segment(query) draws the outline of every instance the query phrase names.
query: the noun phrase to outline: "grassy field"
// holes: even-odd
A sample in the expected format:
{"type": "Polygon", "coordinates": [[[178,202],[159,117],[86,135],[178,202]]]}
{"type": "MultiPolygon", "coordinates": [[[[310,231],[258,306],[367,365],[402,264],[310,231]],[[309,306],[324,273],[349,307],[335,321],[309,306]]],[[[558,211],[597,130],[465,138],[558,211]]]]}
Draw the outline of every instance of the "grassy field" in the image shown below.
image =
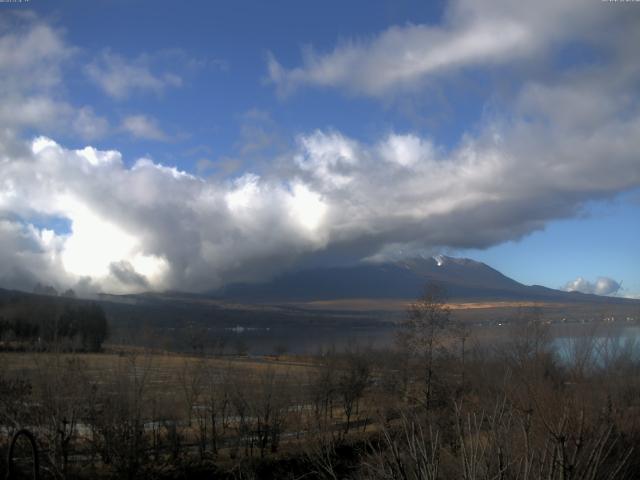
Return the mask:
{"type": "Polygon", "coordinates": [[[212,367],[221,367],[230,365],[250,369],[271,367],[284,368],[293,365],[301,368],[305,368],[305,363],[300,361],[300,357],[277,356],[251,357],[243,356],[205,357],[171,352],[155,351],[127,346],[123,347],[107,344],[103,353],[70,353],[34,352],[0,352],[0,357],[3,361],[3,368],[10,370],[17,368],[29,368],[30,363],[34,367],[36,362],[47,361],[56,358],[78,358],[86,361],[90,369],[97,369],[113,367],[127,358],[131,357],[148,359],[160,368],[175,368],[187,362],[203,362],[212,367]]]}
{"type": "MultiPolygon", "coordinates": [[[[393,452],[408,452],[427,447],[438,450],[430,462],[442,462],[443,478],[467,478],[459,474],[461,441],[482,442],[488,446],[483,458],[498,465],[505,447],[514,458],[527,448],[541,460],[558,436],[546,426],[557,426],[571,439],[573,422],[587,422],[586,439],[584,458],[590,458],[590,438],[623,448],[602,459],[602,468],[624,461],[637,436],[637,400],[640,389],[637,356],[615,343],[576,342],[574,353],[583,360],[583,346],[611,347],[606,356],[587,364],[556,361],[552,353],[552,326],[542,323],[535,325],[473,327],[464,356],[458,336],[438,336],[438,352],[430,371],[434,375],[426,378],[424,358],[407,356],[403,352],[363,350],[317,356],[219,356],[183,355],[128,346],[108,346],[103,353],[0,353],[0,437],[0,455],[7,450],[8,433],[19,427],[33,431],[42,447],[42,462],[61,479],[67,471],[80,478],[182,478],[188,470],[208,472],[208,478],[300,478],[324,468],[333,475],[308,478],[348,478],[344,472],[361,470],[363,464],[391,465],[393,452]],[[475,342],[493,345],[495,349],[474,349],[475,342]],[[533,425],[523,439],[522,421],[533,425]],[[437,437],[421,437],[422,427],[437,437]],[[284,476],[294,467],[298,475],[284,476]],[[272,472],[263,477],[253,472],[272,472]],[[476,426],[468,422],[481,418],[476,426]],[[606,405],[612,406],[603,418],[606,405]],[[613,424],[619,433],[609,431],[613,424]]],[[[399,476],[371,477],[363,469],[361,478],[395,478],[399,476]]],[[[524,478],[516,472],[509,478],[524,478]]]]}
{"type": "MultiPolygon", "coordinates": [[[[461,320],[476,323],[493,319],[510,320],[517,320],[521,312],[537,310],[542,317],[554,322],[560,321],[564,319],[572,321],[595,320],[612,317],[620,319],[632,318],[640,321],[640,306],[633,304],[606,303],[594,304],[559,302],[520,301],[478,301],[474,302],[450,302],[446,305],[451,311],[453,316],[461,320]]],[[[382,299],[354,298],[352,299],[343,299],[316,301],[294,304],[296,307],[313,311],[334,311],[359,313],[376,312],[387,315],[388,319],[402,318],[412,301],[399,299],[382,299]]]]}
{"type": "Polygon", "coordinates": [[[271,375],[286,379],[289,384],[304,382],[324,365],[319,358],[305,356],[275,355],[252,357],[231,355],[222,357],[212,357],[180,354],[169,352],[156,352],[140,349],[109,345],[103,353],[10,352],[0,352],[0,362],[3,377],[30,380],[64,369],[69,369],[69,365],[75,365],[75,369],[80,371],[90,383],[107,384],[109,379],[128,378],[143,378],[147,386],[167,394],[180,396],[186,380],[191,382],[193,375],[203,373],[217,375],[227,374],[240,383],[250,383],[256,379],[271,375]]]}
{"type": "MultiPolygon", "coordinates": [[[[325,310],[379,311],[401,312],[405,312],[413,301],[400,299],[382,299],[354,298],[351,299],[321,300],[294,304],[298,307],[325,310]]],[[[494,301],[490,302],[454,302],[447,304],[451,310],[499,308],[521,308],[541,306],[546,306],[547,304],[536,302],[494,301]]]]}

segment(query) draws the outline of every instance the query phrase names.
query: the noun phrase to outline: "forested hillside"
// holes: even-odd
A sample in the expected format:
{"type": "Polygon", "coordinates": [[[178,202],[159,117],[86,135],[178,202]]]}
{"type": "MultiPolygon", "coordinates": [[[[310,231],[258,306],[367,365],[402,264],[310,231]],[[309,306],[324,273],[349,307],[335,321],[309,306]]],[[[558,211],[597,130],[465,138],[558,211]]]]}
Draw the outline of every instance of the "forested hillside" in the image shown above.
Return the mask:
{"type": "Polygon", "coordinates": [[[12,291],[0,290],[0,349],[45,349],[52,341],[68,350],[99,351],[108,333],[107,319],[101,305],[73,298],[34,294],[12,291]]]}

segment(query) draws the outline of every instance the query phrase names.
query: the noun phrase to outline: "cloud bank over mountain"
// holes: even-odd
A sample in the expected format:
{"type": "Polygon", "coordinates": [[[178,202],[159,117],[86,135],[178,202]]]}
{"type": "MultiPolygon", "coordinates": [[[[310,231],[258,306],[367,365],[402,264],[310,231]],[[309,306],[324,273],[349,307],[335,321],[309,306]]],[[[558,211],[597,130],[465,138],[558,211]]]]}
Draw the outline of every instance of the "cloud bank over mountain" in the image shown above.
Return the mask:
{"type": "Polygon", "coordinates": [[[496,136],[495,132],[468,139],[451,152],[411,134],[392,134],[369,146],[335,132],[316,131],[299,137],[295,149],[264,174],[246,173],[228,182],[204,179],[142,157],[127,168],[118,151],[102,151],[89,147],[73,151],[41,136],[28,145],[17,139],[3,138],[4,152],[0,166],[1,183],[0,208],[5,214],[1,237],[15,246],[3,249],[3,263],[26,275],[57,283],[89,278],[111,292],[140,287],[197,289],[211,287],[225,281],[272,273],[298,257],[321,251],[348,249],[355,244],[361,256],[373,255],[391,242],[422,248],[461,248],[484,247],[520,237],[544,226],[546,221],[576,214],[583,201],[609,195],[640,184],[636,153],[640,136],[640,120],[605,131],[568,132],[561,142],[538,125],[531,133],[523,124],[496,136]],[[38,219],[59,218],[70,220],[70,232],[62,233],[36,227],[38,219]],[[576,156],[564,151],[568,143],[591,145],[576,156]],[[522,151],[523,142],[540,144],[542,148],[522,151]],[[608,152],[606,165],[598,156],[608,152]],[[68,278],[56,278],[63,271],[68,278]]]}
{"type": "MultiPolygon", "coordinates": [[[[556,34],[594,42],[593,26],[604,27],[618,21],[617,29],[598,39],[603,60],[556,71],[549,70],[518,83],[511,102],[449,146],[411,131],[389,131],[378,138],[362,140],[328,127],[299,133],[284,154],[271,158],[266,167],[249,169],[230,178],[203,177],[147,157],[127,159],[120,152],[89,145],[80,149],[55,140],[61,121],[87,142],[100,137],[110,124],[87,105],[76,105],[62,95],[63,65],[77,53],[60,32],[32,17],[16,28],[0,30],[0,73],[4,87],[0,94],[0,286],[31,288],[37,281],[75,290],[123,292],[157,289],[205,290],[232,281],[261,278],[314,255],[356,258],[382,258],[390,248],[410,254],[414,251],[489,247],[543,229],[549,221],[576,216],[587,201],[609,198],[640,185],[640,107],[637,94],[640,61],[632,45],[640,44],[640,30],[613,8],[594,16],[591,7],[568,3],[520,6],[454,2],[443,26],[403,26],[391,28],[368,42],[343,46],[326,55],[309,54],[302,67],[288,71],[271,61],[271,79],[284,90],[309,84],[333,86],[377,97],[406,84],[417,85],[440,70],[450,75],[467,66],[517,65],[520,58],[538,56],[542,64],[556,34]],[[577,19],[564,29],[567,17],[577,19]]],[[[111,53],[88,62],[89,75],[107,94],[120,99],[144,88],[158,94],[182,83],[169,74],[153,73],[141,59],[129,62],[111,53]],[[126,79],[114,79],[115,66],[125,65],[126,79]]],[[[165,141],[167,136],[152,118],[141,113],[124,118],[123,127],[134,136],[165,141]]],[[[571,288],[612,293],[615,285],[599,280],[593,285],[578,279],[571,288]]]]}

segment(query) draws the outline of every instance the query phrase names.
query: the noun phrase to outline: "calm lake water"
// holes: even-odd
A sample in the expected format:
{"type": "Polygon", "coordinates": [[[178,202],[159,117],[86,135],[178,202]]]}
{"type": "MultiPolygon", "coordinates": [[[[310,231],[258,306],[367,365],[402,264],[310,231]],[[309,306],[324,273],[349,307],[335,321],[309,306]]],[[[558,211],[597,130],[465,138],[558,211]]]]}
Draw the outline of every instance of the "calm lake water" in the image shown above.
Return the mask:
{"type": "MultiPolygon", "coordinates": [[[[195,344],[209,353],[247,353],[251,355],[268,355],[276,353],[307,354],[315,354],[332,350],[339,351],[365,349],[387,349],[395,346],[398,328],[389,324],[359,326],[301,326],[297,328],[245,328],[241,326],[192,335],[178,329],[170,331],[158,331],[141,342],[153,347],[184,351],[192,350],[195,344]]],[[[597,348],[620,349],[640,346],[640,325],[591,323],[592,324],[556,324],[548,326],[552,343],[561,358],[568,359],[590,345],[597,348]]],[[[484,348],[499,347],[508,341],[523,328],[510,325],[472,326],[467,346],[479,345],[484,348]]],[[[130,340],[133,344],[140,344],[140,338],[130,340]]],[[[111,339],[118,343],[118,339],[111,339]]]]}

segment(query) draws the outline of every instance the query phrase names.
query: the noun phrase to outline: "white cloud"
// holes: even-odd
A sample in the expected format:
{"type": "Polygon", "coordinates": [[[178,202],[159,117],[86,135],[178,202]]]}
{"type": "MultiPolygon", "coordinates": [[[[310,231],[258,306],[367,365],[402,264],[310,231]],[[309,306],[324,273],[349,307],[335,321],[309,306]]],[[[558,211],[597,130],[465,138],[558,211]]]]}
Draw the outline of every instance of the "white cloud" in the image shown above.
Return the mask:
{"type": "MultiPolygon", "coordinates": [[[[25,145],[14,132],[0,131],[0,238],[3,285],[22,285],[37,280],[67,288],[75,282],[110,291],[135,291],[148,288],[208,289],[229,281],[256,278],[275,272],[302,257],[316,254],[376,258],[396,251],[437,250],[441,248],[480,248],[519,238],[542,227],[550,220],[575,215],[587,200],[610,197],[622,191],[640,187],[640,105],[624,100],[633,98],[640,66],[635,54],[622,51],[610,63],[523,83],[511,110],[488,120],[476,133],[464,136],[456,146],[445,147],[415,133],[391,132],[367,144],[334,130],[320,130],[300,135],[293,150],[278,155],[258,173],[244,172],[230,180],[220,177],[203,178],[142,158],[128,168],[118,152],[89,147],[73,151],[43,137],[25,145]],[[51,217],[69,219],[71,232],[55,234],[32,219],[51,217]],[[588,92],[588,101],[575,92],[588,92]]],[[[132,123],[139,133],[149,135],[148,122],[132,123]]],[[[605,292],[613,285],[596,281],[592,291],[605,292]]]]}
{"type": "Polygon", "coordinates": [[[357,143],[336,132],[325,133],[321,131],[317,131],[310,135],[300,136],[298,140],[300,153],[295,158],[295,162],[303,171],[308,172],[314,180],[325,187],[341,188],[349,184],[352,179],[349,174],[359,162],[358,152],[360,148],[357,143]]]}
{"type": "Polygon", "coordinates": [[[85,106],[78,108],[62,100],[57,100],[49,96],[36,93],[25,96],[20,94],[3,96],[0,92],[0,122],[6,128],[14,128],[19,130],[25,128],[35,128],[41,131],[46,131],[58,133],[64,132],[76,135],[82,139],[90,141],[103,137],[109,130],[109,123],[105,118],[96,114],[91,107],[85,106]]]}
{"type": "MultiPolygon", "coordinates": [[[[203,178],[145,158],[124,162],[120,153],[96,148],[71,149],[45,137],[25,142],[16,131],[22,127],[51,128],[56,118],[80,119],[74,128],[90,138],[109,128],[88,107],[79,110],[53,95],[46,84],[11,90],[0,101],[0,118],[8,127],[0,131],[0,285],[32,287],[37,280],[65,288],[76,283],[114,292],[169,288],[204,290],[229,281],[257,278],[276,272],[302,257],[316,255],[377,258],[392,251],[438,250],[442,248],[480,248],[519,238],[544,226],[550,220],[575,215],[588,200],[607,198],[640,185],[640,106],[636,100],[640,62],[632,46],[640,34],[623,21],[607,39],[608,57],[599,64],[530,78],[516,89],[514,106],[486,121],[455,144],[446,146],[414,132],[393,132],[366,142],[335,130],[318,130],[299,135],[295,146],[260,165],[260,172],[239,172],[232,164],[226,175],[203,178]],[[71,231],[55,233],[40,220],[50,218],[68,219],[71,231]]],[[[564,14],[532,4],[523,16],[521,3],[506,2],[501,10],[493,4],[455,2],[444,26],[404,26],[371,41],[340,48],[327,57],[312,57],[300,73],[282,72],[294,86],[312,80],[377,95],[406,82],[413,84],[436,72],[447,72],[475,62],[505,63],[536,52],[564,14]],[[475,46],[477,33],[494,24],[500,10],[507,20],[541,37],[527,42],[512,33],[496,42],[491,33],[475,46]],[[416,73],[404,68],[404,48],[425,56],[416,73]],[[432,40],[442,58],[424,46],[424,37],[432,40]],[[388,60],[390,73],[376,71],[388,60]]],[[[136,90],[162,91],[173,83],[141,61],[132,63],[108,56],[96,64],[113,96],[121,98],[136,90]],[[125,68],[122,80],[110,68],[122,61],[125,68]]],[[[134,135],[158,139],[166,136],[149,116],[129,116],[128,129],[134,135]]],[[[18,77],[28,70],[15,60],[4,60],[18,77]]],[[[595,292],[615,288],[612,283],[596,282],[591,286],[595,292]]],[[[575,8],[576,25],[590,8],[575,8]]],[[[53,69],[65,55],[51,53],[53,69]]]]}
{"type": "Polygon", "coordinates": [[[85,70],[88,77],[110,96],[116,99],[125,99],[134,92],[150,92],[159,94],[169,87],[178,87],[182,85],[182,78],[177,74],[170,72],[157,73],[152,71],[149,57],[144,55],[132,60],[128,60],[121,56],[106,50],[100,57],[88,65],[85,70]]]}
{"type": "Polygon", "coordinates": [[[42,278],[59,280],[64,283],[72,279],[65,277],[56,253],[59,246],[55,243],[59,240],[52,237],[52,232],[45,229],[40,231],[29,226],[10,220],[0,219],[0,263],[2,267],[0,271],[0,285],[7,287],[31,291],[37,282],[42,278]]]}
{"type": "Polygon", "coordinates": [[[61,97],[63,69],[77,50],[66,43],[61,32],[42,22],[34,15],[9,15],[0,21],[0,111],[0,123],[3,127],[18,130],[25,128],[31,128],[54,133],[74,134],[85,140],[90,141],[105,135],[109,127],[107,120],[97,114],[88,106],[74,106],[61,97]]]}
{"type": "Polygon", "coordinates": [[[281,182],[249,175],[232,182],[211,182],[143,158],[127,169],[118,152],[98,150],[92,147],[76,150],[66,149],[50,139],[39,137],[26,149],[18,141],[3,137],[1,142],[7,151],[21,152],[0,163],[0,218],[6,215],[19,219],[11,223],[11,231],[0,233],[0,243],[6,246],[5,254],[20,269],[2,279],[5,285],[15,285],[18,273],[22,283],[37,279],[56,285],[67,286],[90,279],[95,288],[118,292],[183,285],[182,288],[197,289],[218,284],[227,275],[238,275],[242,261],[269,259],[278,254],[312,251],[324,245],[315,233],[324,227],[323,200],[307,186],[298,182],[281,182]],[[71,232],[57,234],[37,225],[36,218],[68,218],[71,232]],[[33,239],[45,235],[52,240],[46,246],[33,239]],[[33,261],[24,262],[27,244],[33,261]]]}
{"type": "Polygon", "coordinates": [[[611,14],[604,6],[573,0],[559,2],[551,0],[540,2],[513,2],[497,0],[459,0],[450,2],[440,25],[412,24],[392,27],[371,38],[344,41],[328,53],[318,53],[310,46],[304,48],[302,65],[289,69],[282,66],[271,53],[268,58],[268,76],[283,95],[305,85],[341,88],[358,94],[381,96],[397,90],[414,90],[423,85],[425,80],[432,77],[456,72],[469,67],[488,67],[528,58],[552,47],[556,41],[580,30],[586,31],[596,17],[611,14]]]}
{"type": "Polygon", "coordinates": [[[88,106],[84,106],[77,110],[72,121],[72,128],[82,139],[90,141],[104,137],[107,133],[109,129],[109,123],[105,118],[98,115],[94,112],[92,108],[88,106]]]}
{"type": "Polygon", "coordinates": [[[617,293],[621,287],[620,283],[608,277],[598,277],[595,282],[591,282],[581,277],[577,277],[575,280],[567,282],[564,287],[564,290],[569,291],[575,291],[588,294],[607,295],[612,295],[617,293]]]}
{"type": "Polygon", "coordinates": [[[74,49],[66,44],[58,31],[30,16],[9,16],[0,23],[0,82],[5,90],[23,90],[31,88],[49,88],[57,86],[60,82],[61,76],[60,67],[63,62],[72,56],[74,49]]]}
{"type": "Polygon", "coordinates": [[[165,141],[169,139],[168,135],[159,127],[155,119],[145,115],[140,114],[125,117],[122,122],[122,128],[133,136],[140,139],[150,140],[165,141]]]}
{"type": "Polygon", "coordinates": [[[414,165],[419,161],[434,158],[436,154],[432,144],[414,135],[400,135],[392,134],[379,145],[380,155],[389,162],[398,164],[407,167],[414,165]]]}
{"type": "MultiPolygon", "coordinates": [[[[485,247],[521,237],[544,226],[548,220],[575,215],[586,201],[640,186],[640,111],[627,105],[624,116],[616,109],[600,112],[600,122],[569,121],[566,117],[579,97],[560,95],[564,102],[551,102],[569,81],[578,89],[588,89],[599,104],[615,103],[615,97],[630,88],[624,78],[616,77],[620,90],[610,91],[595,74],[524,85],[510,124],[497,119],[474,135],[468,135],[453,148],[446,148],[416,134],[393,132],[368,144],[334,131],[316,131],[300,136],[294,149],[273,161],[262,173],[245,173],[230,181],[215,177],[203,178],[143,158],[128,168],[118,152],[86,148],[73,151],[42,137],[27,146],[13,136],[0,136],[0,218],[15,218],[1,240],[17,278],[35,278],[64,287],[90,278],[94,287],[112,291],[134,291],[146,288],[174,288],[202,290],[233,280],[258,278],[276,271],[306,255],[322,252],[326,255],[378,257],[391,249],[409,252],[422,249],[485,247]],[[54,234],[30,225],[32,218],[49,216],[70,219],[71,233],[54,234]],[[526,98],[534,91],[540,100],[531,107],[526,98]]],[[[601,279],[590,287],[595,292],[612,292],[616,285],[601,279]]]]}

